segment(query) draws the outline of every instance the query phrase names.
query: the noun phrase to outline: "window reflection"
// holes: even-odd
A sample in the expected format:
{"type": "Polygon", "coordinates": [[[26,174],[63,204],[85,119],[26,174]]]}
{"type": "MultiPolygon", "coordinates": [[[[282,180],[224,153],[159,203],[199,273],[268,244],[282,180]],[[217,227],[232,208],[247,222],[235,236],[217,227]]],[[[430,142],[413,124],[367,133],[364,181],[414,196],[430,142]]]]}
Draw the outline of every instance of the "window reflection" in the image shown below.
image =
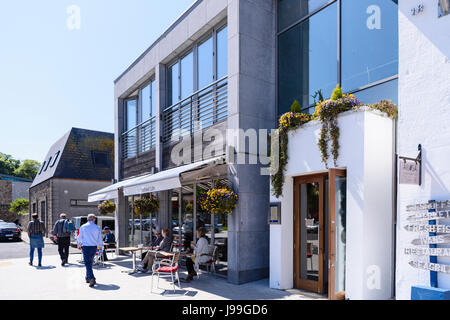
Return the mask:
{"type": "Polygon", "coordinates": [[[278,0],[278,32],[285,28],[291,25],[297,21],[311,13],[331,1],[328,0],[278,0]]]}
{"type": "Polygon", "coordinates": [[[278,67],[278,91],[279,113],[283,113],[289,111],[290,107],[294,100],[298,100],[304,109],[315,102],[312,96],[317,90],[322,90],[324,97],[329,97],[337,82],[337,4],[335,3],[315,15],[306,21],[279,36],[278,45],[279,56],[278,67]]]}
{"type": "Polygon", "coordinates": [[[167,82],[168,90],[168,104],[169,106],[179,101],[179,64],[177,63],[175,64],[169,68],[167,76],[168,76],[167,82]]]}
{"type": "Polygon", "coordinates": [[[373,0],[342,0],[342,86],[345,91],[349,91],[354,90],[366,85],[392,76],[398,74],[398,6],[391,0],[382,0],[374,2],[373,0]]]}
{"type": "Polygon", "coordinates": [[[209,37],[209,39],[202,43],[198,48],[198,88],[201,89],[212,83],[214,79],[213,76],[213,39],[209,37]]]}
{"type": "Polygon", "coordinates": [[[217,33],[217,79],[220,79],[226,76],[228,72],[228,34],[227,27],[225,27],[217,33]]]}
{"type": "Polygon", "coordinates": [[[399,80],[395,79],[364,90],[356,92],[354,94],[358,100],[365,104],[370,104],[379,102],[381,100],[391,100],[393,103],[398,104],[398,81],[399,80]]]}
{"type": "Polygon", "coordinates": [[[192,52],[189,54],[181,60],[181,100],[182,100],[188,97],[193,93],[194,89],[194,67],[193,54],[192,52]]]}

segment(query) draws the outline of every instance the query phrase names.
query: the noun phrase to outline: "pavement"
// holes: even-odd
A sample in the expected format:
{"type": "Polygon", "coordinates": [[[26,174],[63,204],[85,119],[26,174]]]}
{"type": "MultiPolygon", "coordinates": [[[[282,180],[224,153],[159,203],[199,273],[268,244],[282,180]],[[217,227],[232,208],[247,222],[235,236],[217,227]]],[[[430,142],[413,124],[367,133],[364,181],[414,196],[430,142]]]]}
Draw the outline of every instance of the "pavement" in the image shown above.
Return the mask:
{"type": "MultiPolygon", "coordinates": [[[[69,258],[69,264],[64,267],[60,266],[59,255],[44,255],[42,267],[28,265],[29,258],[16,258],[0,259],[0,300],[13,300],[18,299],[33,300],[37,299],[52,300],[105,300],[170,300],[175,299],[180,300],[265,300],[269,299],[294,300],[324,299],[324,297],[296,290],[289,291],[270,289],[268,279],[240,285],[229,284],[226,279],[205,273],[200,274],[200,278],[189,282],[182,282],[180,290],[177,286],[175,292],[172,291],[172,285],[167,279],[161,278],[158,289],[155,279],[153,294],[151,290],[151,273],[145,274],[141,273],[130,275],[125,272],[131,270],[133,260],[128,256],[113,256],[104,266],[94,267],[94,273],[97,279],[97,283],[92,289],[85,282],[85,269],[83,264],[78,261],[82,259],[80,254],[72,254],[69,258]]],[[[186,278],[187,272],[182,269],[180,273],[180,279],[186,278]]]]}

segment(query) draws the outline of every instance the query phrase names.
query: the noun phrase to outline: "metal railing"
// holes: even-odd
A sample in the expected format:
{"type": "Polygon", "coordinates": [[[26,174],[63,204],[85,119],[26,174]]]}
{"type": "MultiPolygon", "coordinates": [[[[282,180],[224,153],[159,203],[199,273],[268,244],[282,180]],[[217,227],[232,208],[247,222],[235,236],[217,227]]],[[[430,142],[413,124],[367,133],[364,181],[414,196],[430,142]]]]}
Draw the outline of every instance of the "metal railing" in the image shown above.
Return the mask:
{"type": "Polygon", "coordinates": [[[225,77],[194,93],[190,96],[163,110],[163,120],[162,141],[167,142],[174,138],[187,134],[192,134],[196,129],[196,123],[201,121],[201,127],[206,128],[227,119],[228,99],[228,86],[227,77],[225,77]]]}
{"type": "Polygon", "coordinates": [[[141,153],[145,152],[150,150],[156,146],[156,117],[153,117],[148,120],[129,130],[123,133],[121,137],[122,153],[123,160],[134,157],[141,153]]]}

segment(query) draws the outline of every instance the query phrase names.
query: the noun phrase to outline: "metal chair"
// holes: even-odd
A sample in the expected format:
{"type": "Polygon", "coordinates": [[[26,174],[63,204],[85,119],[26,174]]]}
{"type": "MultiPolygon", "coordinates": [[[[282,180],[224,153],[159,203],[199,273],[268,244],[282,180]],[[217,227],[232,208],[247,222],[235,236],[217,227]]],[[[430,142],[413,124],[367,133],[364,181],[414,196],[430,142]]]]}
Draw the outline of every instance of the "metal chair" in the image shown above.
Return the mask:
{"type": "Polygon", "coordinates": [[[95,256],[94,259],[93,265],[96,266],[100,266],[100,265],[104,267],[104,260],[103,253],[103,249],[97,251],[95,256]]]}
{"type": "Polygon", "coordinates": [[[164,259],[153,262],[152,268],[151,291],[153,293],[153,275],[157,275],[158,278],[157,283],[157,288],[159,288],[159,279],[161,275],[168,275],[170,274],[172,282],[173,288],[174,293],[175,291],[175,282],[174,275],[176,275],[178,282],[178,287],[181,289],[179,273],[179,268],[178,264],[180,253],[176,252],[171,259],[164,259]]]}
{"type": "Polygon", "coordinates": [[[207,253],[208,260],[202,263],[198,260],[200,260],[200,256],[197,256],[196,259],[194,267],[197,274],[197,278],[199,279],[200,271],[200,266],[205,266],[208,273],[212,272],[215,273],[215,264],[217,260],[216,255],[217,250],[217,246],[215,245],[208,245],[208,255],[207,253]]]}

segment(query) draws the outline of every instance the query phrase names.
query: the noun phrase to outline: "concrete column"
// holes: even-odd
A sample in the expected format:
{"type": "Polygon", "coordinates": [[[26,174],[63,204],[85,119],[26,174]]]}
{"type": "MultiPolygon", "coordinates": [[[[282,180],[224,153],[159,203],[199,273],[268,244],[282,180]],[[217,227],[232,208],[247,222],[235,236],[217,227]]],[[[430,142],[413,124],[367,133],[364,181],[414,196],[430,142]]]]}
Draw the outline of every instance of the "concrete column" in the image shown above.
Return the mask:
{"type": "MultiPolygon", "coordinates": [[[[274,1],[270,0],[253,1],[249,0],[228,0],[229,69],[228,112],[228,128],[236,130],[261,129],[269,129],[274,128],[276,123],[275,70],[276,63],[275,59],[276,37],[274,1]]],[[[267,223],[267,216],[270,202],[269,177],[260,175],[261,164],[249,164],[249,158],[255,159],[257,153],[251,154],[245,143],[236,142],[235,163],[239,155],[247,157],[246,164],[229,164],[228,177],[239,194],[239,204],[228,220],[228,281],[237,284],[248,282],[268,277],[269,273],[269,227],[267,223]]],[[[227,145],[231,146],[233,142],[227,139],[227,145]]]]}
{"type": "MultiPolygon", "coordinates": [[[[123,247],[127,245],[127,241],[126,240],[127,236],[128,220],[128,212],[127,208],[126,199],[123,193],[122,187],[118,192],[118,198],[114,200],[116,205],[115,220],[115,234],[118,247],[123,247]]],[[[118,254],[118,249],[116,249],[116,253],[118,254]]]]}
{"type": "Polygon", "coordinates": [[[123,100],[115,96],[115,124],[114,147],[114,155],[115,159],[114,166],[114,176],[116,181],[120,181],[121,177],[121,163],[122,147],[120,141],[121,134],[124,129],[124,107],[123,100]]]}
{"type": "Polygon", "coordinates": [[[161,230],[162,229],[167,228],[171,229],[171,213],[170,209],[171,207],[170,202],[171,194],[170,196],[171,191],[164,191],[159,193],[160,207],[158,214],[158,224],[161,230]]]}

